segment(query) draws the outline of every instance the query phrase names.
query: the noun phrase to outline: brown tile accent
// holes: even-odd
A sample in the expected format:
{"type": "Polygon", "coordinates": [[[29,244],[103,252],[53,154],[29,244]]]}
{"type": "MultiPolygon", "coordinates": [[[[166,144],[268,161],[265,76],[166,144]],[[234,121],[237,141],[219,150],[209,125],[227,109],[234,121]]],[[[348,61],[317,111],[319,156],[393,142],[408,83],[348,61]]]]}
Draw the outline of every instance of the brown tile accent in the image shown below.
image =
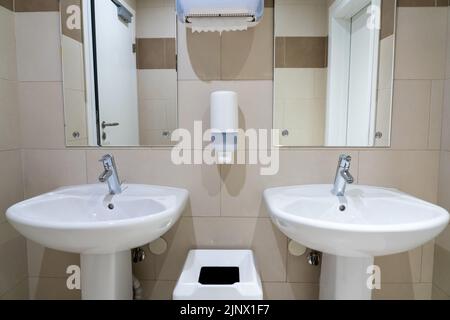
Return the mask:
{"type": "Polygon", "coordinates": [[[277,37],[275,41],[275,47],[276,55],[275,60],[276,68],[327,68],[328,37],[277,37]]]}
{"type": "Polygon", "coordinates": [[[443,7],[450,6],[450,1],[448,0],[437,0],[436,6],[441,7],[443,7]]]}
{"type": "Polygon", "coordinates": [[[436,6],[436,0],[397,0],[397,3],[398,7],[432,7],[436,6]]]}
{"type": "MultiPolygon", "coordinates": [[[[71,38],[78,42],[83,43],[83,21],[81,20],[81,28],[72,30],[67,27],[67,23],[66,22],[68,18],[70,18],[69,14],[67,14],[67,8],[72,5],[76,5],[80,7],[81,10],[82,2],[81,0],[60,0],[61,6],[61,26],[62,34],[71,38]]],[[[80,18],[81,19],[82,19],[82,13],[80,18]]]]}
{"type": "Polygon", "coordinates": [[[15,0],[15,11],[18,12],[38,12],[59,11],[59,0],[15,0]]]}
{"type": "Polygon", "coordinates": [[[275,40],[275,68],[284,68],[285,66],[285,38],[283,37],[276,37],[275,40]]]}
{"type": "Polygon", "coordinates": [[[141,38],[137,40],[137,69],[176,69],[176,51],[175,38],[141,38]]]}
{"type": "Polygon", "coordinates": [[[274,0],[265,0],[265,7],[268,7],[273,8],[274,6],[274,0]]]}
{"type": "Polygon", "coordinates": [[[9,10],[13,11],[14,9],[14,0],[0,0],[0,6],[1,6],[9,10]]]}
{"type": "Polygon", "coordinates": [[[382,0],[381,15],[381,34],[380,32],[381,39],[383,39],[392,35],[395,31],[395,25],[396,5],[396,1],[394,0],[382,0]]]}

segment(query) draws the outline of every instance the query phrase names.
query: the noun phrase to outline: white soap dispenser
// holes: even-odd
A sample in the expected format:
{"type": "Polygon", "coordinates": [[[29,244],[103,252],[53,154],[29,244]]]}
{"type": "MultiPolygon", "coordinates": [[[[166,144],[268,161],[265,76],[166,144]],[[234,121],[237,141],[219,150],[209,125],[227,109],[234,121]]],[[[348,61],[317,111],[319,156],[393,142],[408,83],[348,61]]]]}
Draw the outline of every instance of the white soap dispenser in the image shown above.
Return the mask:
{"type": "Polygon", "coordinates": [[[233,164],[233,154],[236,150],[237,146],[238,126],[238,98],[236,92],[228,91],[216,91],[211,94],[211,131],[212,139],[217,156],[218,164],[233,164]]]}

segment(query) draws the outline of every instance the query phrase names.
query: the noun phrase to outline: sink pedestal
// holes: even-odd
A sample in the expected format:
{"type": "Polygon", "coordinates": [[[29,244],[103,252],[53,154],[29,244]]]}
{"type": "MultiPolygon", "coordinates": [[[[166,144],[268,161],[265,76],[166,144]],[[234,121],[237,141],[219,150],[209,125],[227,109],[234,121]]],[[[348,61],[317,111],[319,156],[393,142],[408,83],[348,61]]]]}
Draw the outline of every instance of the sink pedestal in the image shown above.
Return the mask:
{"type": "Polygon", "coordinates": [[[127,250],[113,254],[91,255],[81,254],[81,278],[82,300],[129,300],[133,299],[132,280],[131,250],[127,250]]]}
{"type": "Polygon", "coordinates": [[[320,300],[371,300],[372,296],[372,291],[368,287],[367,283],[371,274],[367,274],[367,269],[374,264],[374,258],[353,258],[336,256],[327,254],[323,254],[322,263],[320,285],[320,300]]]}

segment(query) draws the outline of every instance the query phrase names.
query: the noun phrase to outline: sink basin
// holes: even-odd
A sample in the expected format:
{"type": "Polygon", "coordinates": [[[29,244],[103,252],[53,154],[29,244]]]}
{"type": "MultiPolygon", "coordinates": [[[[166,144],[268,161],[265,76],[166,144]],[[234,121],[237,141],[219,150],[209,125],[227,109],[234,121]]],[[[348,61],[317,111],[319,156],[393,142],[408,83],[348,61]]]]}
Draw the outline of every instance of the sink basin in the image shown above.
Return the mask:
{"type": "Polygon", "coordinates": [[[123,192],[118,195],[110,195],[106,183],[61,188],[17,204],[7,210],[7,219],[24,237],[53,249],[81,254],[82,294],[85,299],[123,299],[132,298],[130,249],[147,244],[158,238],[170,229],[182,214],[188,199],[187,190],[166,187],[128,184],[123,185],[123,192]],[[116,290],[122,280],[124,290],[116,290]],[[109,289],[108,282],[114,287],[109,289]]]}
{"type": "Polygon", "coordinates": [[[124,185],[122,194],[109,196],[107,186],[102,184],[82,186],[66,187],[25,201],[15,205],[7,211],[7,217],[12,225],[24,236],[47,247],[58,250],[84,254],[104,254],[117,252],[137,247],[155,240],[167,231],[177,221],[183,210],[188,197],[188,191],[172,188],[141,185],[124,185]]]}
{"type": "MultiPolygon", "coordinates": [[[[272,219],[276,226],[288,237],[312,249],[323,252],[322,278],[336,286],[338,275],[327,277],[323,272],[349,272],[342,286],[347,287],[351,278],[366,283],[367,268],[373,264],[373,257],[398,253],[410,250],[420,246],[433,239],[447,227],[449,220],[449,215],[447,211],[437,206],[418,199],[394,189],[365,186],[349,185],[345,197],[337,197],[331,193],[333,185],[306,185],[268,189],[263,194],[272,219]],[[357,279],[358,272],[364,274],[361,279],[357,279]]],[[[332,289],[334,293],[330,295],[322,295],[323,286],[321,282],[321,298],[363,298],[358,294],[349,296],[347,289],[340,297],[341,291],[336,297],[336,287],[332,289]]]]}

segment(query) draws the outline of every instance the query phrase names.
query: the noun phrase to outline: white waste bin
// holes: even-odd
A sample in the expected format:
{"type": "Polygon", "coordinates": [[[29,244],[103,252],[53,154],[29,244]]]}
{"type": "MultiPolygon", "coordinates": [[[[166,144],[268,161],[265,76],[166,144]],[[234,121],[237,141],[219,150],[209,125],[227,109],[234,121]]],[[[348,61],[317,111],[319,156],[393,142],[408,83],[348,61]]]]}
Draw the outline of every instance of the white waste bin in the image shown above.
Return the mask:
{"type": "Polygon", "coordinates": [[[249,250],[192,250],[189,253],[181,275],[179,279],[173,294],[173,300],[263,300],[263,291],[261,281],[255,263],[253,252],[249,250]]]}

